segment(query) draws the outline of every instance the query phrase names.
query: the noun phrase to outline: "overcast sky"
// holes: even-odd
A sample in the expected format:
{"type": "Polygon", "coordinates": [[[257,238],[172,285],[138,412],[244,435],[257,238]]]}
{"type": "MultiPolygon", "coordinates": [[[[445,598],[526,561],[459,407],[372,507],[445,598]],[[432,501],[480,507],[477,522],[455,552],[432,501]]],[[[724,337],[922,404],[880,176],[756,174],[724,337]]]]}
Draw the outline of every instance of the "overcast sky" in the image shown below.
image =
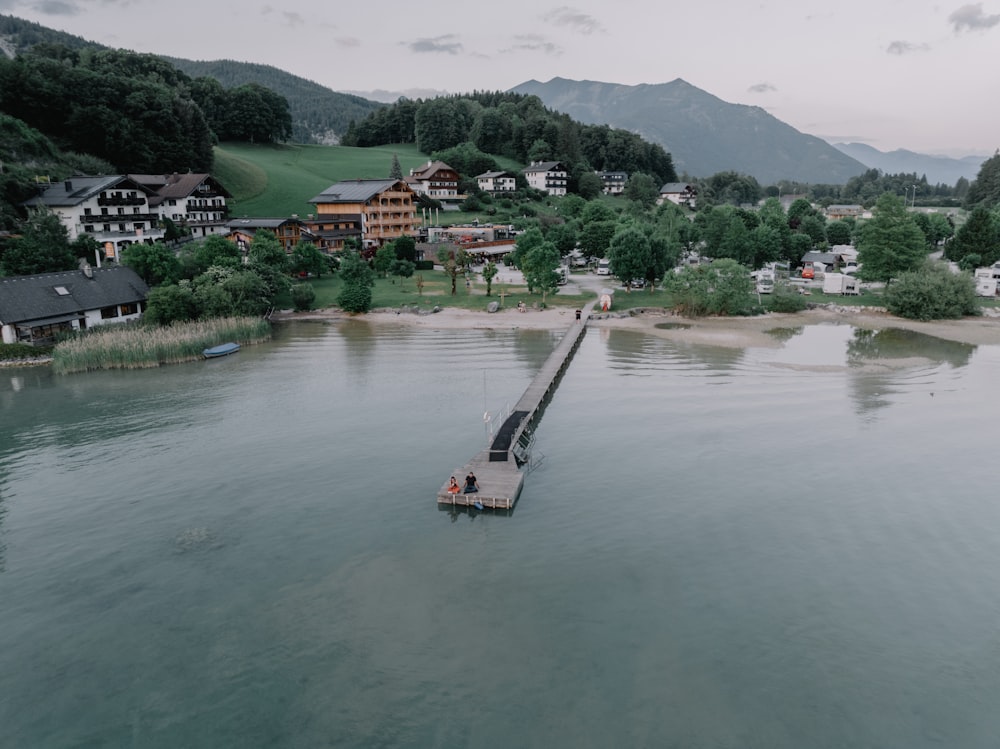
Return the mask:
{"type": "Polygon", "coordinates": [[[1000,145],[1000,0],[980,2],[905,0],[577,0],[565,5],[538,0],[507,0],[503,2],[382,0],[109,0],[0,0],[0,11],[106,45],[197,60],[228,59],[268,64],[340,91],[431,89],[450,92],[507,89],[532,78],[543,82],[555,77],[629,84],[661,83],[680,78],[726,101],[759,106],[798,130],[830,140],[864,142],[886,152],[897,148],[949,155],[992,155],[1000,145]]]}

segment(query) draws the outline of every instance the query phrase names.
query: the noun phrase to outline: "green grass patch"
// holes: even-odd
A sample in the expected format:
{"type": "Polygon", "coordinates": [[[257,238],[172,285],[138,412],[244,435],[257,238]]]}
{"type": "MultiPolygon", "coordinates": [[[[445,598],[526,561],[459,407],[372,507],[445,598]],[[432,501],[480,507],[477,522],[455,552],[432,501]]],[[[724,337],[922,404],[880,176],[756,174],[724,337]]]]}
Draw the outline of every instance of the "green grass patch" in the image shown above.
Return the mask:
{"type": "Polygon", "coordinates": [[[52,353],[52,347],[48,346],[34,346],[29,344],[19,343],[11,344],[0,344],[0,361],[9,361],[30,360],[48,356],[52,353]]]}
{"type": "Polygon", "coordinates": [[[200,359],[204,349],[230,341],[246,344],[260,342],[271,338],[270,323],[259,318],[238,317],[213,319],[161,327],[151,327],[140,324],[107,325],[93,328],[71,339],[57,344],[53,351],[53,370],[60,374],[103,369],[139,369],[200,359]]]}
{"type": "Polygon", "coordinates": [[[380,179],[389,178],[393,154],[397,155],[404,174],[429,160],[412,143],[369,148],[294,144],[272,145],[255,145],[240,143],[224,143],[215,148],[216,166],[214,174],[233,195],[230,205],[232,216],[283,217],[313,213],[316,207],[308,201],[334,183],[342,180],[366,178],[380,179]]]}

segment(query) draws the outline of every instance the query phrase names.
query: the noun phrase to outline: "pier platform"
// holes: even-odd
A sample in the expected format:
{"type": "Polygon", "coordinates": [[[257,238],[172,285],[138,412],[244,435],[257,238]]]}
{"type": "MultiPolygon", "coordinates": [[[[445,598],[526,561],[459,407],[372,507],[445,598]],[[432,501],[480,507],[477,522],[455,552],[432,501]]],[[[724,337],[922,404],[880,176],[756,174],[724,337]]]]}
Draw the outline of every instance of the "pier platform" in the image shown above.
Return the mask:
{"type": "Polygon", "coordinates": [[[526,450],[530,448],[531,430],[540,418],[545,404],[551,396],[585,332],[587,321],[596,301],[583,308],[580,319],[574,321],[527,388],[489,445],[447,477],[437,495],[438,504],[474,507],[477,503],[484,508],[499,509],[512,509],[522,489],[524,477],[521,467],[527,459],[526,450]],[[465,478],[470,471],[475,474],[480,492],[451,494],[447,490],[450,476],[454,475],[460,486],[464,486],[465,478]]]}

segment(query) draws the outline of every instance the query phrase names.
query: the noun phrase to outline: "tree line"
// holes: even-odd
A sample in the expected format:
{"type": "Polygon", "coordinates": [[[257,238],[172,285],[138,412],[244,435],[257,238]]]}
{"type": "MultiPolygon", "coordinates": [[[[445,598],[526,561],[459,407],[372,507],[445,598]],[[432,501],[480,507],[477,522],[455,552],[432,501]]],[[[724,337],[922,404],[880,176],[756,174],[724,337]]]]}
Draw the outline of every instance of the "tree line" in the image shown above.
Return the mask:
{"type": "Polygon", "coordinates": [[[432,155],[465,145],[485,154],[505,157],[522,163],[552,161],[562,162],[569,170],[568,190],[577,193],[581,176],[596,171],[620,171],[649,174],[659,185],[678,179],[670,156],[660,145],[649,143],[636,134],[602,125],[587,125],[574,121],[567,115],[547,109],[538,97],[506,92],[474,92],[469,94],[422,100],[403,100],[373,112],[363,121],[351,123],[342,139],[342,145],[366,147],[396,143],[415,143],[422,152],[432,155]]]}
{"type": "Polygon", "coordinates": [[[0,110],[44,134],[61,150],[92,155],[111,164],[116,172],[155,173],[189,170],[207,172],[213,168],[213,144],[221,139],[271,143],[291,136],[291,120],[286,100],[256,83],[225,90],[214,78],[192,79],[159,56],[93,47],[73,48],[42,43],[13,59],[0,58],[0,110]]]}

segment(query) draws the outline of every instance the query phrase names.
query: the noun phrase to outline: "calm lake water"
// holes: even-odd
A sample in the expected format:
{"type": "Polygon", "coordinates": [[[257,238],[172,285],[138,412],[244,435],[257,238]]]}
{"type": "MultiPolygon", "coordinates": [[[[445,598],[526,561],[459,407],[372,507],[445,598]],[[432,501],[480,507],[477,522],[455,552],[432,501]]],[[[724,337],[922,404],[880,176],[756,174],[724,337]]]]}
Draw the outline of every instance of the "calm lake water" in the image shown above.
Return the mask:
{"type": "Polygon", "coordinates": [[[439,511],[434,496],[446,476],[485,444],[484,412],[516,401],[558,338],[547,332],[418,330],[355,323],[283,325],[274,341],[223,359],[149,371],[53,377],[46,369],[0,370],[0,744],[4,747],[674,747],[680,748],[996,747],[1000,726],[1000,509],[990,455],[1000,413],[995,404],[1000,347],[973,347],[895,331],[868,335],[837,324],[774,331],[781,348],[736,350],[688,346],[624,331],[590,329],[537,430],[535,466],[511,515],[439,511]]]}

